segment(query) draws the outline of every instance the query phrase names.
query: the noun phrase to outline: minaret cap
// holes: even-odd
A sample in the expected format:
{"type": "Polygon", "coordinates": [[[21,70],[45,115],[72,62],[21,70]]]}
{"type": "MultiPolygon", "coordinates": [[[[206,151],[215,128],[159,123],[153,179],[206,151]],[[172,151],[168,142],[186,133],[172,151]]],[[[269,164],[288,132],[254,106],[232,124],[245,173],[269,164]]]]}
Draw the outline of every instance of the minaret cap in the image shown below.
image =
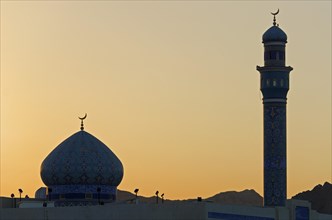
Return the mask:
{"type": "Polygon", "coordinates": [[[80,128],[82,132],[84,129],[84,125],[83,120],[86,119],[87,115],[87,114],[86,112],[84,117],[78,117],[81,121],[81,127],[80,128]]]}
{"type": "Polygon", "coordinates": [[[275,13],[271,12],[271,13],[273,16],[273,26],[268,29],[263,35],[262,39],[264,44],[270,42],[280,42],[287,43],[287,36],[285,32],[278,26],[280,25],[276,23],[276,15],[280,13],[279,8],[275,13]]]}

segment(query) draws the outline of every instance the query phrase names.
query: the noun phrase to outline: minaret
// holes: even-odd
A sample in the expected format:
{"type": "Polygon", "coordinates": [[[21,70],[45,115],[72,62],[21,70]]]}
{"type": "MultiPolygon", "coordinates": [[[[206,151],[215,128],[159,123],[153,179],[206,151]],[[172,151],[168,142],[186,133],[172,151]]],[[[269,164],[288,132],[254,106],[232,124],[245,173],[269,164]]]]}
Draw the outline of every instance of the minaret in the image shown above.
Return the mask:
{"type": "Polygon", "coordinates": [[[287,197],[287,188],[286,141],[286,111],[287,95],[289,88],[289,74],[293,68],[289,66],[285,66],[285,48],[287,41],[287,35],[279,27],[276,23],[275,15],[278,14],[279,10],[275,13],[271,13],[274,15],[273,26],[266,31],[263,35],[264,53],[264,67],[257,66],[257,69],[260,73],[260,88],[263,95],[264,117],[264,206],[285,206],[285,202],[287,197]]]}

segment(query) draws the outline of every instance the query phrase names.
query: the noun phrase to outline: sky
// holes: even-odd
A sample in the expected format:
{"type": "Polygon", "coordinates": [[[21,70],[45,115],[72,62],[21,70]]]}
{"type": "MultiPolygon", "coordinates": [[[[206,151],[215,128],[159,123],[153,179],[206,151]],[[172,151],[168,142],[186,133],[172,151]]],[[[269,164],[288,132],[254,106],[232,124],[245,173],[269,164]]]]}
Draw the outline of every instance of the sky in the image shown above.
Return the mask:
{"type": "Polygon", "coordinates": [[[166,199],[206,198],[222,191],[253,189],[263,196],[263,108],[259,86],[260,76],[255,65],[263,66],[263,55],[262,34],[272,25],[273,16],[269,13],[281,9],[276,21],[289,37],[286,48],[286,64],[294,68],[291,74],[287,108],[287,198],[331,179],[331,1],[5,1],[1,0],[1,9],[1,175],[0,196],[9,196],[20,188],[32,198],[37,188],[44,186],[40,176],[40,166],[45,157],[61,142],[79,130],[80,124],[78,117],[88,113],[84,129],[104,142],[119,158],[124,166],[124,177],[118,188],[132,192],[139,187],[141,195],[152,196],[156,190],[165,194],[166,199]]]}

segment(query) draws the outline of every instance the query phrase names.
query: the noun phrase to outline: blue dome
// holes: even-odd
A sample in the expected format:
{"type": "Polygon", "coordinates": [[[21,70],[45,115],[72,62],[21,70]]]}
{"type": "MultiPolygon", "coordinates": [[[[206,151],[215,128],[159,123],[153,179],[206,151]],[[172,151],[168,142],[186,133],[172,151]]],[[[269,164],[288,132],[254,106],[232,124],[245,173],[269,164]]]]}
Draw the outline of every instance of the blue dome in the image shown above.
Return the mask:
{"type": "Polygon", "coordinates": [[[287,43],[287,36],[285,32],[277,26],[273,26],[267,30],[263,35],[263,43],[271,42],[276,41],[287,43]]]}
{"type": "Polygon", "coordinates": [[[123,166],[121,162],[113,152],[102,142],[92,135],[82,130],[74,134],[65,140],[50,153],[41,164],[41,177],[46,186],[61,185],[101,185],[118,186],[123,178],[123,166]]]}

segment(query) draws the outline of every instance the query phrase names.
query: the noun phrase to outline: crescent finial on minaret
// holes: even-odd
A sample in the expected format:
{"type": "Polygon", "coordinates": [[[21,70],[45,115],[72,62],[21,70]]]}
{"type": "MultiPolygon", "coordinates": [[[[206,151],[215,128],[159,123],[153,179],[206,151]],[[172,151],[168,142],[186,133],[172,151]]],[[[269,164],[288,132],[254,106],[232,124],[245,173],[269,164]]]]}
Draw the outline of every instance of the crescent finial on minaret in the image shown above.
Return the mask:
{"type": "Polygon", "coordinates": [[[279,12],[279,7],[277,11],[278,12],[273,13],[273,12],[270,13],[274,16],[273,21],[273,25],[276,26],[276,17],[275,17],[279,12]]]}
{"type": "Polygon", "coordinates": [[[87,114],[86,112],[84,117],[78,117],[81,121],[81,127],[80,128],[82,132],[84,129],[84,125],[83,120],[86,119],[87,115],[87,114]]]}

